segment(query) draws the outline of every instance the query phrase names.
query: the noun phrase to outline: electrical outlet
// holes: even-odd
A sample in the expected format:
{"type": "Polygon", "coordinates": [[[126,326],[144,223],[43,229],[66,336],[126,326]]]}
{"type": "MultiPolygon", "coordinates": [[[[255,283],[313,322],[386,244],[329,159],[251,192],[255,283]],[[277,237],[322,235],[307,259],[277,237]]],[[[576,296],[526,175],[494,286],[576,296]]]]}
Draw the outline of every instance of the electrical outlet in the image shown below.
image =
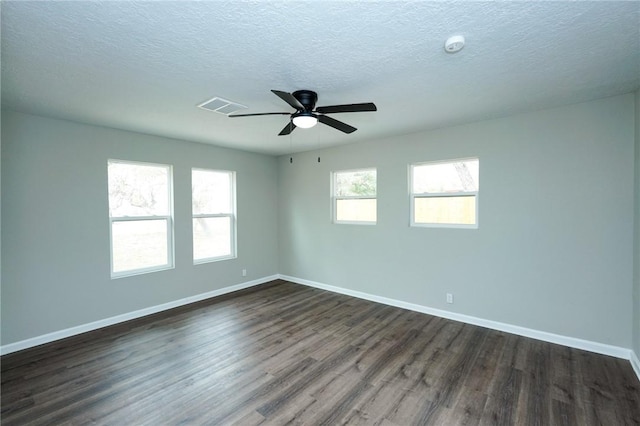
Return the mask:
{"type": "Polygon", "coordinates": [[[245,277],[247,276],[247,271],[246,269],[242,269],[242,276],[245,277]]]}
{"type": "Polygon", "coordinates": [[[447,293],[446,296],[446,302],[449,304],[453,304],[453,294],[451,293],[447,293]]]}

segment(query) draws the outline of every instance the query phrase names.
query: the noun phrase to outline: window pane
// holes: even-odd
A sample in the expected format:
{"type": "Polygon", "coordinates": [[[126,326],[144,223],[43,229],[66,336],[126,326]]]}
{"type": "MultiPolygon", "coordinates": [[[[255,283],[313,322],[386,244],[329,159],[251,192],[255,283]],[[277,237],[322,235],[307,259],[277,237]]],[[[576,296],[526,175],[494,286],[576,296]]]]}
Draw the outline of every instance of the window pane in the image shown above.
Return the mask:
{"type": "Polygon", "coordinates": [[[376,170],[359,170],[361,171],[343,172],[335,172],[335,182],[334,195],[339,197],[348,196],[376,196],[376,170]]]}
{"type": "Polygon", "coordinates": [[[479,160],[470,160],[446,163],[430,164],[417,165],[413,167],[413,184],[412,193],[440,193],[463,192],[474,192],[478,191],[479,185],[479,160]]]}
{"type": "Polygon", "coordinates": [[[168,265],[167,228],[167,219],[159,220],[123,221],[112,223],[113,272],[120,272],[138,269],[168,265]]]}
{"type": "Polygon", "coordinates": [[[226,256],[230,256],[232,252],[231,240],[232,236],[231,217],[216,217],[214,218],[193,218],[193,242],[194,260],[199,260],[226,256]]]}
{"type": "Polygon", "coordinates": [[[353,221],[376,222],[377,218],[377,199],[338,199],[336,202],[336,221],[353,221]]]}
{"type": "Polygon", "coordinates": [[[193,214],[218,214],[222,213],[226,214],[232,212],[232,197],[231,192],[232,188],[232,184],[231,180],[232,176],[230,172],[226,172],[199,170],[192,170],[192,192],[193,214]]]}
{"type": "Polygon", "coordinates": [[[169,183],[170,168],[166,166],[160,166],[124,163],[109,161],[108,166],[109,212],[111,217],[136,216],[166,216],[170,215],[169,183]]]}
{"type": "Polygon", "coordinates": [[[461,196],[459,197],[416,197],[414,203],[414,219],[415,223],[430,224],[468,224],[472,225],[476,223],[476,196],[461,196]]]}

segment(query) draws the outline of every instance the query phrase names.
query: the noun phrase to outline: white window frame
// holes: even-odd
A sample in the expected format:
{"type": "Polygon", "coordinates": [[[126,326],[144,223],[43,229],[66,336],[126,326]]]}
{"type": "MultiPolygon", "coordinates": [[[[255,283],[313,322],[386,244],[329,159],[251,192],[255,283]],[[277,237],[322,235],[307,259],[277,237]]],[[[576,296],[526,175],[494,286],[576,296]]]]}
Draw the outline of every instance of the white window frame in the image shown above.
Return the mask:
{"type": "Polygon", "coordinates": [[[109,205],[109,225],[110,247],[110,271],[111,279],[115,279],[171,269],[175,267],[174,229],[173,224],[174,207],[173,192],[173,169],[172,165],[113,159],[108,159],[107,164],[115,163],[156,167],[165,168],[168,174],[168,183],[167,187],[168,193],[169,211],[170,215],[136,216],[119,216],[115,217],[111,216],[111,210],[109,205]],[[134,269],[118,272],[114,272],[114,268],[113,261],[114,257],[113,248],[113,224],[119,222],[142,221],[150,221],[153,220],[162,220],[166,221],[167,231],[167,263],[163,265],[134,269]]]}
{"type": "Polygon", "coordinates": [[[408,184],[410,203],[410,227],[437,228],[448,228],[471,229],[479,229],[479,186],[477,191],[437,193],[413,193],[414,168],[419,166],[443,164],[448,164],[473,160],[479,161],[479,157],[470,157],[468,158],[433,161],[414,163],[410,164],[408,169],[409,185],[408,184]],[[475,213],[474,224],[458,224],[436,223],[419,223],[415,222],[415,200],[418,198],[443,198],[446,197],[475,197],[475,213]]]}
{"type": "Polygon", "coordinates": [[[377,167],[368,167],[364,168],[341,170],[336,170],[331,172],[331,182],[330,189],[331,187],[332,221],[335,224],[363,225],[376,225],[378,221],[342,221],[337,219],[337,204],[339,200],[348,200],[367,199],[376,200],[376,219],[377,217],[377,167]],[[366,196],[337,196],[336,191],[337,183],[336,185],[337,174],[342,173],[362,172],[365,171],[376,171],[376,197],[366,196]]]}
{"type": "Polygon", "coordinates": [[[212,218],[229,217],[231,227],[230,244],[231,252],[229,255],[210,257],[199,259],[195,259],[195,253],[192,252],[193,265],[195,265],[233,259],[237,258],[237,243],[236,196],[236,172],[234,171],[216,169],[196,168],[191,168],[191,179],[193,179],[193,172],[198,171],[224,173],[230,174],[231,189],[230,194],[231,197],[230,204],[232,211],[229,213],[193,214],[193,191],[191,195],[192,223],[192,251],[194,238],[193,229],[193,219],[208,218],[212,218]]]}

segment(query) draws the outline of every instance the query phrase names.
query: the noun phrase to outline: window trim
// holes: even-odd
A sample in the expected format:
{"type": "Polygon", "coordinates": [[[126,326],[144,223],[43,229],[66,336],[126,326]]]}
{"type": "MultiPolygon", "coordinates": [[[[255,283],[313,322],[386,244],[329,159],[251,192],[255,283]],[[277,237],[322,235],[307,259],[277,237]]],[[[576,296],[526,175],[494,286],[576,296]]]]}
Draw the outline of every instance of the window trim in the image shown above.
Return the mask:
{"type": "Polygon", "coordinates": [[[331,171],[331,183],[330,187],[331,203],[331,219],[333,224],[360,225],[371,226],[377,224],[377,215],[378,211],[377,196],[377,167],[366,167],[364,168],[360,168],[341,170],[337,170],[331,171]],[[339,173],[362,172],[365,171],[374,171],[376,174],[376,194],[374,197],[370,196],[339,196],[335,195],[337,174],[339,173]],[[337,202],[340,200],[359,200],[357,199],[366,200],[376,200],[376,221],[355,221],[351,220],[347,221],[342,221],[337,219],[337,202]]]}
{"type": "Polygon", "coordinates": [[[160,271],[175,269],[174,218],[173,179],[173,166],[169,164],[154,163],[114,159],[107,159],[107,200],[109,223],[110,265],[110,279],[117,279],[160,271]],[[168,191],[169,215],[135,216],[111,216],[109,196],[108,165],[112,163],[127,164],[144,166],[161,167],[167,170],[168,179],[167,190],[168,191]],[[114,270],[113,223],[121,222],[150,221],[148,220],[165,220],[167,228],[167,263],[163,265],[133,269],[116,272],[114,270]]]}
{"type": "Polygon", "coordinates": [[[236,185],[236,172],[230,170],[212,169],[193,167],[191,169],[191,220],[192,230],[191,235],[192,241],[192,260],[194,265],[204,264],[237,258],[237,226],[236,185]],[[193,171],[215,172],[222,173],[228,173],[230,176],[231,187],[230,198],[231,213],[217,213],[193,214],[193,171]],[[194,237],[193,220],[203,218],[216,218],[219,217],[228,217],[231,225],[230,245],[231,253],[227,255],[195,259],[195,254],[193,250],[194,237]]]}
{"type": "Polygon", "coordinates": [[[408,185],[410,204],[410,227],[425,228],[441,228],[464,229],[479,229],[479,190],[466,192],[462,191],[457,192],[435,193],[413,193],[414,168],[418,166],[445,164],[475,160],[480,161],[478,157],[469,157],[447,160],[441,160],[413,163],[409,164],[408,171],[408,185]],[[415,200],[418,198],[444,198],[447,197],[474,197],[475,201],[475,211],[474,224],[444,223],[424,223],[415,221],[415,200]]]}

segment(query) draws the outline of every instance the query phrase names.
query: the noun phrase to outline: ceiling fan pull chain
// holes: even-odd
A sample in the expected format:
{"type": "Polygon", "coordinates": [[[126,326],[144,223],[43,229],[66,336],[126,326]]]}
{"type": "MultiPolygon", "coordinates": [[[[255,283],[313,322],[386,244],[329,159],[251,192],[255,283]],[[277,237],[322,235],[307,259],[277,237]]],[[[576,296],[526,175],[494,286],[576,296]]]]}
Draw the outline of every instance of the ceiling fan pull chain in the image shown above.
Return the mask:
{"type": "MultiPolygon", "coordinates": [[[[289,135],[290,139],[290,164],[294,163],[293,162],[292,151],[292,134],[290,131],[289,135]]],[[[291,118],[290,119],[291,121],[291,118]]]]}

